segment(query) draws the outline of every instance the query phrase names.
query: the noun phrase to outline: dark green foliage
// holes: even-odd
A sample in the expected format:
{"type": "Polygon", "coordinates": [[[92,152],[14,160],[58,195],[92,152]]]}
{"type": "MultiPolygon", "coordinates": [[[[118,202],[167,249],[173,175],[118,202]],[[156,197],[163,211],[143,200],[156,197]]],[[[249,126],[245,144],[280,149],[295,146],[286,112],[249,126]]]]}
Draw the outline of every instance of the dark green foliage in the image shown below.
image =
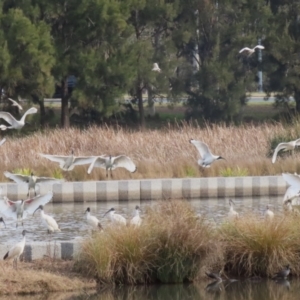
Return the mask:
{"type": "Polygon", "coordinates": [[[242,105],[246,105],[246,93],[257,90],[257,70],[263,70],[265,91],[277,93],[277,102],[288,104],[292,95],[296,100],[296,110],[300,112],[300,90],[298,82],[300,71],[300,62],[298,52],[300,45],[299,1],[232,0],[220,1],[194,0],[124,0],[95,0],[53,1],[39,0],[14,1],[2,0],[0,15],[0,87],[5,90],[7,96],[19,96],[31,99],[40,105],[42,123],[46,114],[43,102],[43,97],[51,97],[56,87],[61,97],[61,126],[69,127],[69,109],[76,107],[84,111],[99,111],[99,120],[94,121],[97,122],[119,114],[123,107],[119,103],[126,97],[136,100],[138,115],[135,114],[128,122],[135,123],[138,116],[140,126],[145,127],[145,118],[143,93],[148,90],[148,105],[152,110],[152,117],[155,113],[153,98],[158,97],[167,97],[171,102],[175,102],[181,97],[188,97],[187,108],[187,117],[200,120],[235,122],[240,122],[242,105]],[[260,38],[265,48],[262,52],[262,62],[258,62],[258,51],[248,57],[245,53],[239,54],[239,50],[244,47],[254,47],[258,42],[260,38]],[[68,86],[68,76],[76,76],[76,85],[72,87],[68,86]],[[158,73],[151,70],[154,62],[159,64],[162,71],[158,73]]]}

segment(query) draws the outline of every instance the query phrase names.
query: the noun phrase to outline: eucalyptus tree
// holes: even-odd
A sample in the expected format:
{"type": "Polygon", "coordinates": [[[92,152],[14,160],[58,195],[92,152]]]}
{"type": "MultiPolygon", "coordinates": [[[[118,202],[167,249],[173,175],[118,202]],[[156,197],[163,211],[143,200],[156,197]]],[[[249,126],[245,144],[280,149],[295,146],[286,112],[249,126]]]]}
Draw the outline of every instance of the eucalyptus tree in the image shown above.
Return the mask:
{"type": "Polygon", "coordinates": [[[258,37],[262,35],[264,28],[261,24],[260,17],[267,18],[269,12],[265,7],[265,2],[261,0],[253,2],[249,0],[241,1],[232,0],[222,1],[191,0],[186,1],[181,0],[180,13],[178,17],[179,31],[174,34],[174,40],[180,54],[193,62],[194,68],[180,73],[185,83],[184,89],[188,96],[188,104],[191,108],[191,114],[195,117],[213,121],[218,121],[222,120],[229,121],[235,120],[239,115],[241,107],[246,102],[246,92],[254,81],[257,65],[255,57],[245,57],[238,53],[242,47],[256,45],[258,37]]]}
{"type": "Polygon", "coordinates": [[[296,111],[300,113],[300,87],[299,83],[300,69],[300,57],[299,53],[300,45],[300,2],[295,0],[286,1],[278,0],[271,0],[267,2],[271,5],[273,15],[272,24],[273,29],[267,37],[266,40],[266,45],[268,48],[268,56],[266,62],[266,70],[268,73],[269,79],[269,83],[267,87],[267,92],[275,92],[276,94],[278,104],[288,104],[292,96],[295,100],[296,106],[296,111]]]}
{"type": "Polygon", "coordinates": [[[176,50],[171,39],[171,29],[174,19],[177,15],[178,1],[156,0],[128,0],[127,2],[130,7],[130,16],[128,19],[128,24],[133,30],[130,40],[130,45],[127,52],[132,71],[129,75],[132,81],[128,84],[128,91],[131,96],[137,100],[139,113],[140,125],[142,129],[145,125],[145,120],[143,98],[143,91],[147,91],[153,96],[160,94],[168,95],[169,91],[169,82],[174,73],[176,60],[176,50]],[[161,73],[152,71],[153,63],[158,63],[161,69],[161,73]]]}
{"type": "Polygon", "coordinates": [[[54,85],[54,81],[51,75],[51,70],[54,64],[54,51],[48,26],[42,20],[34,23],[25,15],[21,9],[17,8],[10,8],[1,15],[1,24],[3,41],[5,41],[2,53],[6,54],[5,65],[5,69],[0,79],[2,88],[7,96],[14,95],[19,95],[25,97],[32,97],[40,104],[41,112],[41,121],[43,124],[45,111],[44,109],[42,97],[49,95],[53,92],[54,85]]]}

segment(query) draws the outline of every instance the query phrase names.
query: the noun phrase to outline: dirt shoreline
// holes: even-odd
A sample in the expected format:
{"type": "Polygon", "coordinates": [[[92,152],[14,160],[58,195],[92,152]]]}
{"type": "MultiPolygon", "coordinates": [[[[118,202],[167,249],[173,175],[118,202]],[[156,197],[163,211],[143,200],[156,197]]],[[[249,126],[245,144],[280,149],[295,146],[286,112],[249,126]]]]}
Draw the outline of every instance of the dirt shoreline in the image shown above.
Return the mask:
{"type": "Polygon", "coordinates": [[[17,270],[12,267],[12,261],[1,261],[0,266],[1,270],[0,275],[0,296],[11,295],[45,294],[52,292],[68,292],[72,291],[83,292],[89,290],[96,290],[96,284],[95,280],[88,279],[73,270],[73,261],[60,260],[56,259],[45,258],[40,260],[36,260],[31,262],[18,262],[18,268],[17,270]]]}

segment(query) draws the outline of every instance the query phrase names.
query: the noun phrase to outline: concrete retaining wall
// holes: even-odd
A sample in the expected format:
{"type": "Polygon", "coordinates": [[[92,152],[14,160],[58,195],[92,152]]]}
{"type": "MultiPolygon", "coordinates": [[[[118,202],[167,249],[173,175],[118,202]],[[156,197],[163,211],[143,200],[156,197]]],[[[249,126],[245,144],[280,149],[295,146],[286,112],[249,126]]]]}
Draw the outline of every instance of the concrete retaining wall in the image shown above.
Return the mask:
{"type": "MultiPolygon", "coordinates": [[[[285,182],[282,176],[266,176],[264,177],[237,177],[195,178],[171,179],[155,179],[133,180],[110,181],[67,182],[60,184],[54,184],[53,187],[48,185],[41,185],[39,193],[43,194],[53,188],[54,195],[53,199],[53,203],[70,202],[99,201],[119,200],[121,201],[136,200],[150,200],[172,198],[182,198],[186,199],[197,198],[236,197],[266,196],[271,195],[275,196],[284,194],[288,186],[285,182]]],[[[49,257],[61,259],[72,259],[76,253],[80,248],[80,242],[76,241],[58,241],[32,242],[28,241],[24,251],[24,259],[28,261],[45,257],[49,257]]],[[[27,190],[27,184],[0,183],[3,190],[3,194],[13,200],[26,198],[27,190]]],[[[0,258],[9,250],[12,245],[0,245],[0,258]]]]}
{"type": "MultiPolygon", "coordinates": [[[[40,185],[40,193],[43,194],[53,189],[54,194],[53,203],[68,202],[101,201],[117,200],[121,201],[136,200],[150,200],[172,198],[176,199],[180,198],[189,199],[193,198],[230,197],[281,195],[285,193],[287,186],[282,176],[258,176],[256,177],[223,177],[201,178],[149,179],[137,180],[103,181],[69,182],[53,184],[53,187],[48,185],[40,185]]],[[[12,200],[22,199],[26,198],[27,192],[27,184],[1,183],[4,195],[7,194],[8,198],[12,200]]]]}
{"type": "MultiPolygon", "coordinates": [[[[28,237],[27,242],[24,248],[23,257],[25,261],[30,261],[47,257],[59,259],[73,259],[75,254],[79,251],[80,247],[80,242],[76,241],[70,241],[66,242],[60,241],[56,241],[54,240],[46,242],[30,242],[28,237]]],[[[6,253],[13,245],[0,245],[0,257],[3,257],[6,253]]]]}

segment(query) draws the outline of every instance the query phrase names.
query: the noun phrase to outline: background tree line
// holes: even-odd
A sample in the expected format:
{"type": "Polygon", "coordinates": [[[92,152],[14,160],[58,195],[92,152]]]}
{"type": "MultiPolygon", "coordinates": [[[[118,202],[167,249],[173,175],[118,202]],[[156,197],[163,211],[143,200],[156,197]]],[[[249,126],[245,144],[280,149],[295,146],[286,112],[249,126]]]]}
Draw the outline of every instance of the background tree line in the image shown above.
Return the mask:
{"type": "Polygon", "coordinates": [[[211,121],[233,121],[238,117],[241,107],[246,103],[246,93],[257,90],[257,72],[259,68],[264,72],[264,91],[276,93],[278,103],[288,103],[290,95],[295,98],[297,112],[300,112],[300,1],[295,0],[131,0],[1,0],[0,20],[0,88],[7,97],[20,97],[32,100],[40,106],[42,125],[45,119],[44,98],[51,98],[56,90],[61,94],[61,127],[70,126],[69,103],[86,113],[95,112],[97,119],[112,115],[120,109],[117,99],[129,94],[138,103],[138,115],[140,127],[145,126],[143,91],[148,90],[148,105],[153,105],[152,99],[158,95],[164,95],[172,101],[176,101],[181,97],[188,97],[187,104],[190,108],[191,116],[211,121]],[[259,38],[264,46],[262,63],[258,62],[257,53],[250,56],[239,54],[239,50],[245,46],[254,47],[259,38]],[[158,73],[151,70],[154,62],[158,63],[162,71],[158,73]],[[71,86],[67,83],[71,75],[77,80],[75,86],[71,86]]]}

